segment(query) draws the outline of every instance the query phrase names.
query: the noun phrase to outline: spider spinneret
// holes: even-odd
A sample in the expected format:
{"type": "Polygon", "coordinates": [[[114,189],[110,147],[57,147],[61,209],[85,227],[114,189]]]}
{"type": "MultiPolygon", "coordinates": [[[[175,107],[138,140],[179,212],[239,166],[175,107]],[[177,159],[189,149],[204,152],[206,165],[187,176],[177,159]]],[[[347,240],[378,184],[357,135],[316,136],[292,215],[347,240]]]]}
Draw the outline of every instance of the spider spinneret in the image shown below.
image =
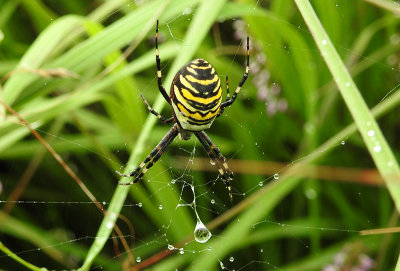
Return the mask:
{"type": "Polygon", "coordinates": [[[213,143],[204,130],[210,128],[214,120],[222,115],[225,108],[230,106],[235,100],[237,96],[248,76],[249,68],[249,37],[247,37],[247,60],[245,72],[235,91],[230,98],[228,76],[226,76],[226,83],[227,93],[225,101],[222,103],[222,93],[221,82],[215,70],[210,63],[202,59],[194,59],[179,70],[172,81],[169,97],[162,84],[162,77],[158,46],[158,19],[155,38],[158,85],[159,90],[165,99],[171,106],[173,114],[172,118],[166,119],[152,108],[142,94],[141,96],[149,111],[164,123],[175,123],[169,131],[154,149],[136,169],[128,175],[116,172],[124,177],[134,177],[133,181],[126,183],[120,182],[121,185],[130,185],[139,181],[147,171],[150,168],[155,164],[169,145],[177,135],[184,140],[188,140],[193,133],[198,139],[204,148],[211,160],[217,165],[219,173],[225,183],[228,190],[230,199],[232,200],[232,191],[230,183],[233,179],[233,173],[229,168],[224,157],[217,146],[213,143]]]}

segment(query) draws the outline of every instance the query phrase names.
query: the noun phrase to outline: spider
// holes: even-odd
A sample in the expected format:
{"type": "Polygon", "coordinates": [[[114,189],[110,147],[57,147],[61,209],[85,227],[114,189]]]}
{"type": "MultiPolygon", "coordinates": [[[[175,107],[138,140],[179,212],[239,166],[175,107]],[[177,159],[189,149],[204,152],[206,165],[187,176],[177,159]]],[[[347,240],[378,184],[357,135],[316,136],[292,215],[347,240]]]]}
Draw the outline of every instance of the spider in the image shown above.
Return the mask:
{"type": "Polygon", "coordinates": [[[227,188],[231,201],[232,197],[231,181],[233,180],[233,173],[229,168],[224,157],[217,146],[213,143],[204,130],[210,128],[214,120],[222,115],[225,109],[233,103],[242,87],[248,77],[249,67],[249,37],[247,37],[247,62],[244,74],[235,91],[230,98],[228,76],[226,76],[226,85],[227,93],[225,101],[222,102],[222,91],[220,79],[214,68],[206,60],[200,59],[195,59],[184,66],[178,71],[173,80],[170,90],[170,97],[167,93],[162,84],[162,77],[158,45],[158,34],[159,24],[157,19],[155,38],[156,59],[158,83],[159,90],[172,109],[173,116],[167,119],[153,109],[142,94],[140,94],[149,112],[156,116],[163,124],[175,123],[169,131],[153,150],[137,168],[129,174],[123,174],[117,171],[120,176],[127,177],[134,177],[133,181],[125,183],[120,181],[119,185],[130,185],[135,183],[142,179],[143,175],[155,164],[172,141],[178,134],[180,139],[189,140],[193,134],[197,137],[212,161],[217,165],[219,173],[223,180],[227,188]]]}

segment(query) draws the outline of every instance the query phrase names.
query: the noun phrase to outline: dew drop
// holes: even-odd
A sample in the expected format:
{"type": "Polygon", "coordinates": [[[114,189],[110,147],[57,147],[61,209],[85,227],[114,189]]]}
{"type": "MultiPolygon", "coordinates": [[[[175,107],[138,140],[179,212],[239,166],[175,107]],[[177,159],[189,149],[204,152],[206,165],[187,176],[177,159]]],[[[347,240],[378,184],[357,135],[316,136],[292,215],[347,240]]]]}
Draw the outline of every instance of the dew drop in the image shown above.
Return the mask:
{"type": "Polygon", "coordinates": [[[263,253],[264,252],[263,249],[260,249],[260,252],[263,253]]]}
{"type": "Polygon", "coordinates": [[[393,161],[390,161],[387,163],[388,167],[393,167],[394,164],[393,161]]]}
{"type": "Polygon", "coordinates": [[[230,262],[234,262],[234,257],[230,257],[229,260],[230,262]]]}
{"type": "Polygon", "coordinates": [[[322,40],[321,44],[322,43],[324,45],[328,44],[327,43],[327,40],[322,40]]]}
{"type": "Polygon", "coordinates": [[[110,229],[111,228],[113,227],[113,223],[112,222],[108,222],[106,225],[106,227],[110,229]]]}
{"type": "Polygon", "coordinates": [[[316,193],[315,189],[312,189],[310,188],[305,191],[305,196],[309,199],[315,199],[317,195],[317,191],[316,193]]]}
{"type": "Polygon", "coordinates": [[[208,251],[212,251],[212,247],[208,247],[208,251]]]}
{"type": "Polygon", "coordinates": [[[368,132],[368,136],[372,137],[373,136],[375,135],[375,131],[373,130],[369,130],[368,132]]]}
{"type": "Polygon", "coordinates": [[[204,243],[208,241],[210,238],[212,234],[211,233],[200,220],[198,220],[194,231],[194,237],[196,241],[200,243],[204,243]]]}
{"type": "Polygon", "coordinates": [[[215,165],[215,160],[214,162],[211,158],[210,160],[210,164],[213,165],[215,165]]]}
{"type": "Polygon", "coordinates": [[[174,250],[176,248],[174,246],[169,244],[168,247],[169,250],[174,250]]]}
{"type": "Polygon", "coordinates": [[[106,202],[104,201],[101,203],[104,205],[106,205],[106,202]]]}
{"type": "Polygon", "coordinates": [[[275,174],[274,175],[274,179],[277,180],[280,178],[279,174],[277,173],[275,174]]]}
{"type": "Polygon", "coordinates": [[[137,263],[140,263],[141,262],[141,258],[139,257],[137,257],[136,260],[137,263]]]}
{"type": "Polygon", "coordinates": [[[160,203],[159,208],[161,211],[163,208],[163,207],[160,203]]]}
{"type": "Polygon", "coordinates": [[[171,181],[171,184],[175,184],[176,182],[175,178],[174,180],[173,178],[171,181]]]}
{"type": "Polygon", "coordinates": [[[142,207],[143,203],[142,205],[142,202],[139,202],[138,205],[138,207],[142,207]]]}
{"type": "Polygon", "coordinates": [[[215,200],[213,199],[211,199],[211,204],[215,204],[215,200]]]}
{"type": "Polygon", "coordinates": [[[184,254],[184,252],[183,248],[180,248],[179,251],[180,254],[184,254]]]}
{"type": "Polygon", "coordinates": [[[374,148],[375,153],[376,152],[380,152],[382,148],[381,147],[380,145],[376,145],[374,148]]]}
{"type": "Polygon", "coordinates": [[[346,82],[345,85],[347,87],[351,86],[350,85],[350,82],[346,82]]]}
{"type": "Polygon", "coordinates": [[[347,143],[344,141],[345,140],[341,141],[341,145],[345,145],[347,143]]]}
{"type": "Polygon", "coordinates": [[[259,183],[259,186],[263,186],[263,182],[261,180],[259,183]]]}

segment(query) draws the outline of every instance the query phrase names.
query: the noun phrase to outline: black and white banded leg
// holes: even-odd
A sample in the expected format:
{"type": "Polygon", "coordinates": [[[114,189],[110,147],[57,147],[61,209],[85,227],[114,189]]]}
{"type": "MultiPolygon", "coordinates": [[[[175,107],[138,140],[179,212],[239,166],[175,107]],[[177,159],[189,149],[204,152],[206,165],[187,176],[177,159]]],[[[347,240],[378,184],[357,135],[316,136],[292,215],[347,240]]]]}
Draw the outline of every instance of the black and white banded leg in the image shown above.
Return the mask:
{"type": "MultiPolygon", "coordinates": [[[[247,61],[246,65],[245,72],[235,91],[232,96],[232,98],[229,97],[229,92],[227,93],[227,97],[226,101],[221,104],[220,111],[218,112],[222,112],[217,115],[217,117],[221,116],[224,111],[225,108],[228,107],[236,100],[237,96],[246,80],[247,80],[249,71],[249,53],[250,55],[249,46],[249,37],[247,37],[247,61]]],[[[227,82],[227,90],[229,89],[228,80],[227,82]]]]}
{"type": "Polygon", "coordinates": [[[118,174],[123,177],[134,177],[133,181],[127,183],[121,182],[118,184],[123,185],[130,185],[136,183],[141,180],[144,174],[156,163],[163,153],[173,140],[178,134],[178,124],[175,124],[153,150],[137,168],[129,174],[123,174],[117,171],[118,174]]]}
{"type": "Polygon", "coordinates": [[[174,117],[169,118],[167,119],[152,108],[148,102],[142,94],[140,94],[140,95],[148,109],[150,113],[151,113],[157,117],[161,122],[165,124],[172,123],[174,121],[174,117]]]}
{"type": "MultiPolygon", "coordinates": [[[[228,75],[226,75],[226,88],[227,92],[225,101],[226,103],[229,99],[230,100],[229,82],[228,75]]],[[[217,115],[216,118],[220,117],[223,113],[225,108],[221,107],[223,108],[220,108],[220,110],[217,115]]]]}
{"type": "Polygon", "coordinates": [[[229,168],[226,162],[226,159],[222,154],[217,146],[215,145],[204,131],[200,131],[195,133],[196,137],[197,137],[210,158],[217,165],[219,173],[223,180],[228,190],[229,196],[231,201],[233,200],[232,191],[230,182],[232,181],[234,177],[233,173],[229,168]]]}
{"type": "Polygon", "coordinates": [[[159,26],[159,22],[157,19],[156,34],[155,39],[156,57],[157,72],[157,76],[158,80],[157,81],[159,90],[165,99],[169,104],[171,104],[171,100],[162,84],[162,77],[160,59],[159,55],[158,42],[158,34],[159,26]]]}

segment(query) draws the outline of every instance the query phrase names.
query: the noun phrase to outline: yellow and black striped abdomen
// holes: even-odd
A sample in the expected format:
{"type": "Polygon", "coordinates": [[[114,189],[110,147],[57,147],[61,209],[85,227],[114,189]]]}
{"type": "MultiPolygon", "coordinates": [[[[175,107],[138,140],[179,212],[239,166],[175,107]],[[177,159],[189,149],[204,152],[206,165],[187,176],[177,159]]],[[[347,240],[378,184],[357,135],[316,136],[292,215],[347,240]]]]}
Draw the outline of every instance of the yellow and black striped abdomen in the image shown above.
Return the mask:
{"type": "Polygon", "coordinates": [[[175,117],[182,128],[189,131],[200,131],[210,127],[220,108],[222,96],[221,82],[214,68],[206,61],[202,59],[195,59],[180,69],[175,76],[171,88],[171,104],[175,117]]]}

